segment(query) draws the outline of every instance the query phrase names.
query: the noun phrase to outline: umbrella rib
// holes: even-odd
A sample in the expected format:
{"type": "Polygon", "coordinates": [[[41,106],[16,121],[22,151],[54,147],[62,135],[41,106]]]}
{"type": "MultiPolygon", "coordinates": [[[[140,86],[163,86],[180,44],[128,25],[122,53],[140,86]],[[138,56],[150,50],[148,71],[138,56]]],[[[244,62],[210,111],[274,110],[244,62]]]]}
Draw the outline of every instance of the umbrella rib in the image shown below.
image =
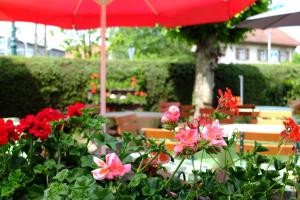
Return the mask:
{"type": "Polygon", "coordinates": [[[148,1],[150,0],[144,0],[147,5],[153,13],[157,16],[158,14],[157,10],[155,9],[153,5],[148,1]]]}
{"type": "Polygon", "coordinates": [[[273,22],[268,24],[269,25],[264,26],[263,30],[264,29],[265,29],[269,27],[273,27],[271,26],[277,23],[278,22],[279,22],[289,16],[287,14],[286,16],[282,16],[284,17],[278,19],[273,22]]]}
{"type": "Polygon", "coordinates": [[[78,12],[81,4],[82,2],[82,0],[78,0],[75,8],[73,13],[72,20],[72,26],[76,28],[75,26],[74,19],[78,12]]]}

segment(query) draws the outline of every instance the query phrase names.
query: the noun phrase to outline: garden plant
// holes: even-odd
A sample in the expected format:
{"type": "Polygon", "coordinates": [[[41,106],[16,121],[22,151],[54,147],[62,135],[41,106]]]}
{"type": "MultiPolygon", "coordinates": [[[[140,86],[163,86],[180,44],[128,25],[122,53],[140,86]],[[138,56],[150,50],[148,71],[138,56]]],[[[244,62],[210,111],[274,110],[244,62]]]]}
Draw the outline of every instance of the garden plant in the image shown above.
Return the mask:
{"type": "MultiPolygon", "coordinates": [[[[288,186],[299,192],[300,186],[298,179],[300,172],[300,167],[296,165],[296,160],[292,156],[286,161],[282,161],[276,157],[268,157],[260,153],[268,150],[256,142],[253,151],[240,154],[234,157],[229,149],[235,145],[236,133],[230,138],[225,135],[218,119],[226,118],[226,113],[238,112],[236,99],[232,94],[230,88],[223,92],[219,91],[218,108],[209,118],[198,118],[179,126],[179,109],[173,105],[162,117],[163,128],[173,131],[178,142],[172,152],[167,151],[164,142],[147,139],[141,135],[135,136],[129,133],[123,133],[119,139],[104,133],[103,125],[107,122],[104,118],[82,104],[78,103],[68,106],[66,114],[51,108],[44,109],[35,115],[28,115],[15,126],[11,120],[0,119],[0,158],[2,166],[0,170],[0,199],[103,199],[108,200],[113,199],[122,200],[145,199],[149,200],[172,199],[192,200],[217,199],[284,199],[288,186]],[[226,152],[230,157],[225,163],[221,164],[216,160],[218,167],[210,169],[201,169],[202,157],[200,157],[201,164],[192,171],[193,177],[186,181],[177,174],[184,160],[193,158],[205,151],[214,160],[217,154],[226,152]],[[165,166],[176,159],[180,160],[175,170],[169,172],[165,166]],[[265,163],[267,167],[262,167],[265,163]]],[[[281,132],[282,138],[279,142],[278,147],[287,142],[300,142],[299,126],[290,118],[283,121],[286,129],[281,132]]]]}

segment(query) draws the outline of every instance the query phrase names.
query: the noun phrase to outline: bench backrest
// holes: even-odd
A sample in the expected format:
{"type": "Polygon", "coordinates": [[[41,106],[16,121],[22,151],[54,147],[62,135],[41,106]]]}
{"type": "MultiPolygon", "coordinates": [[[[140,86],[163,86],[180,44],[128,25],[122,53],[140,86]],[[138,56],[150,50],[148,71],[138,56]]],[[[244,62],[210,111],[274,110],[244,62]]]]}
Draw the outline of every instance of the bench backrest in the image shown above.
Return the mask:
{"type": "Polygon", "coordinates": [[[195,110],[195,106],[193,105],[180,105],[180,115],[181,119],[186,120],[187,120],[194,115],[195,110]]]}
{"type": "Polygon", "coordinates": [[[239,132],[238,135],[238,141],[236,147],[236,151],[241,153],[244,152],[252,151],[254,148],[255,141],[262,144],[264,147],[268,148],[268,151],[264,152],[261,154],[278,155],[276,154],[283,155],[291,155],[295,154],[295,151],[293,147],[293,144],[281,145],[280,149],[279,147],[278,149],[278,144],[281,138],[280,133],[267,133],[247,132],[239,132]]]}
{"type": "Polygon", "coordinates": [[[123,116],[115,117],[116,124],[117,126],[117,130],[118,134],[122,134],[122,132],[130,132],[134,134],[137,134],[139,132],[139,128],[138,124],[137,117],[135,114],[131,114],[123,116]]]}
{"type": "Polygon", "coordinates": [[[180,107],[180,102],[160,102],[160,106],[159,111],[165,113],[163,112],[167,112],[170,106],[175,106],[180,107]]]}
{"type": "Polygon", "coordinates": [[[282,124],[282,122],[284,119],[284,117],[292,117],[292,112],[290,111],[260,111],[258,117],[258,124],[282,124]]]}
{"type": "Polygon", "coordinates": [[[165,143],[166,149],[170,151],[173,151],[175,146],[177,142],[175,140],[175,134],[172,132],[167,130],[155,128],[143,128],[142,131],[144,134],[146,138],[153,138],[159,140],[168,140],[165,143]]]}

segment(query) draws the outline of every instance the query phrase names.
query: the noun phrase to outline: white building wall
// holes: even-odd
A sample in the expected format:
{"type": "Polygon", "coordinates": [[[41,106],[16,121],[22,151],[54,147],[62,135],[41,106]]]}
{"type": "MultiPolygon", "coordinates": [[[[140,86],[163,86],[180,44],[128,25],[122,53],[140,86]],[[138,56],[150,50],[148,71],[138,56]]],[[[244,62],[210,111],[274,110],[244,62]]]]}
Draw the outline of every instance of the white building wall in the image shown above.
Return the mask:
{"type": "MultiPolygon", "coordinates": [[[[267,60],[265,61],[259,61],[258,58],[257,53],[258,49],[264,49],[267,53],[267,45],[253,44],[232,44],[227,46],[223,53],[225,55],[219,58],[219,63],[230,64],[228,63],[247,64],[268,64],[267,60]],[[238,60],[236,57],[236,49],[238,48],[248,48],[249,50],[249,59],[247,60],[238,60]]],[[[290,47],[285,47],[273,45],[272,48],[272,56],[271,62],[279,64],[278,53],[280,51],[289,51],[288,62],[292,62],[292,55],[295,51],[296,50],[290,47]],[[277,58],[276,56],[277,53],[277,58]]]]}

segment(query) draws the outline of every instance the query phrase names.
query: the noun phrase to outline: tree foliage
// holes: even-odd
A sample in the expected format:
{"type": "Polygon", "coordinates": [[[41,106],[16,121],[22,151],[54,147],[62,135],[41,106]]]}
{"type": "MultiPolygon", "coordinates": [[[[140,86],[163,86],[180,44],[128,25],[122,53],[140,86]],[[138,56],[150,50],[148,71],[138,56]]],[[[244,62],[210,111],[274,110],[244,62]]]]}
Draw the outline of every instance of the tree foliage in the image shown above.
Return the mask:
{"type": "Polygon", "coordinates": [[[242,40],[245,33],[251,29],[244,28],[235,28],[235,26],[248,17],[257,14],[261,13],[267,10],[269,4],[269,0],[257,0],[254,4],[235,16],[231,19],[223,23],[216,23],[200,25],[192,26],[188,26],[170,30],[171,35],[179,36],[178,35],[184,38],[188,41],[192,43],[197,44],[207,40],[209,38],[214,37],[217,42],[225,43],[231,43],[238,42],[242,40]]]}
{"type": "Polygon", "coordinates": [[[71,54],[71,57],[78,58],[92,58],[99,57],[99,50],[98,46],[99,46],[100,35],[98,30],[94,29],[90,30],[84,31],[71,30],[73,31],[62,30],[62,34],[63,33],[68,36],[64,41],[63,46],[66,52],[71,54]]]}
{"type": "Polygon", "coordinates": [[[299,64],[300,62],[300,54],[298,53],[294,53],[292,57],[292,63],[299,64]]]}
{"type": "Polygon", "coordinates": [[[139,58],[152,57],[150,58],[161,57],[169,57],[192,56],[191,45],[181,38],[175,37],[173,38],[166,34],[167,33],[165,29],[158,27],[153,28],[122,28],[112,29],[110,33],[108,50],[111,55],[115,58],[128,58],[128,49],[134,47],[135,49],[135,53],[134,57],[139,58]]]}

